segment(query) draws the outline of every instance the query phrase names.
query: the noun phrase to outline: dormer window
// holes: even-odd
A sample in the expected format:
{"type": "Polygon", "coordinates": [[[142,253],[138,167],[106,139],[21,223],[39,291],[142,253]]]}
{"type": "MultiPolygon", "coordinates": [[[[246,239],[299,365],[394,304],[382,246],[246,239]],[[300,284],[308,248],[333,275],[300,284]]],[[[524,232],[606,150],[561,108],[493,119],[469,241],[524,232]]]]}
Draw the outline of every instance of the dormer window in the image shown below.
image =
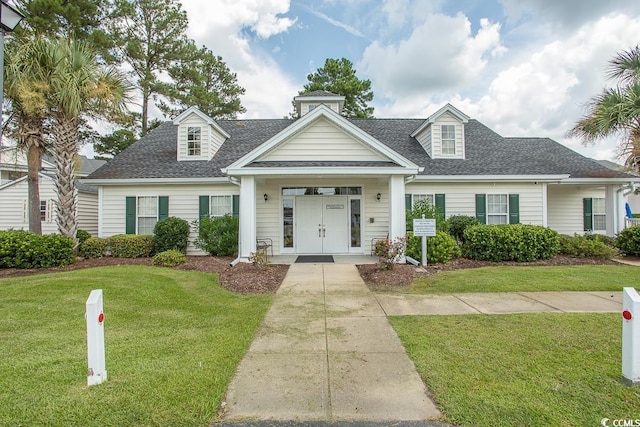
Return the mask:
{"type": "Polygon", "coordinates": [[[201,128],[197,127],[189,126],[187,134],[187,152],[188,156],[200,156],[201,154],[202,143],[201,138],[201,128]]]}
{"type": "Polygon", "coordinates": [[[456,153],[455,148],[456,144],[455,137],[455,125],[441,125],[441,151],[442,155],[455,155],[456,153]]]}

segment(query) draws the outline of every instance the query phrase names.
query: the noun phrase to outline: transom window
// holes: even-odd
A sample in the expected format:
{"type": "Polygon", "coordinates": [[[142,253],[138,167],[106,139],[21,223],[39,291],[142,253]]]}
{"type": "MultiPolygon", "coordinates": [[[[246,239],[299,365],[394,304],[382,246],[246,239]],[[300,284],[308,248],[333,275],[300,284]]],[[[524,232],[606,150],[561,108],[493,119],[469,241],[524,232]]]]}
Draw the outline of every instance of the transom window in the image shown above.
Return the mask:
{"type": "Polygon", "coordinates": [[[189,126],[187,130],[187,156],[201,156],[201,127],[193,127],[189,126]]]}
{"type": "Polygon", "coordinates": [[[487,224],[508,224],[508,196],[505,194],[487,194],[487,224]]]}
{"type": "Polygon", "coordinates": [[[442,155],[455,155],[455,125],[441,125],[441,137],[442,155]]]}
{"type": "Polygon", "coordinates": [[[606,231],[605,198],[593,198],[592,201],[593,227],[593,231],[606,231]]]}
{"type": "Polygon", "coordinates": [[[209,214],[213,217],[220,217],[229,214],[233,214],[232,195],[223,195],[221,196],[210,196],[210,209],[209,214]]]}
{"type": "Polygon", "coordinates": [[[419,201],[423,200],[427,200],[430,206],[434,206],[434,195],[432,194],[413,194],[412,197],[412,206],[416,206],[414,205],[419,201]]]}
{"type": "Polygon", "coordinates": [[[136,211],[137,219],[137,234],[144,235],[149,235],[153,234],[154,228],[158,220],[158,200],[157,196],[142,196],[137,198],[137,207],[136,211]]]}
{"type": "Polygon", "coordinates": [[[282,190],[282,196],[320,195],[359,195],[363,193],[361,187],[284,187],[282,190]]]}

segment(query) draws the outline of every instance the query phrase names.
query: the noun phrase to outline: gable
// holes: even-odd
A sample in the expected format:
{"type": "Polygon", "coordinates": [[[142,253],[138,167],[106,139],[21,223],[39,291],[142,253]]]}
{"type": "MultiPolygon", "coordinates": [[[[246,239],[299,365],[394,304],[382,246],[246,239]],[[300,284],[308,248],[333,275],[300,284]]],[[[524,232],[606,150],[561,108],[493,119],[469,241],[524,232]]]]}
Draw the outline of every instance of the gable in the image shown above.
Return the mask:
{"type": "Polygon", "coordinates": [[[306,161],[310,160],[319,161],[389,161],[389,158],[381,154],[338,127],[325,118],[320,118],[301,131],[260,157],[257,161],[306,161]]]}
{"type": "Polygon", "coordinates": [[[217,152],[229,135],[212,119],[195,107],[191,107],[174,119],[173,123],[178,127],[177,142],[177,160],[210,160],[217,152]],[[191,146],[189,143],[190,129],[196,133],[191,132],[192,137],[196,135],[196,141],[191,140],[191,146]]]}

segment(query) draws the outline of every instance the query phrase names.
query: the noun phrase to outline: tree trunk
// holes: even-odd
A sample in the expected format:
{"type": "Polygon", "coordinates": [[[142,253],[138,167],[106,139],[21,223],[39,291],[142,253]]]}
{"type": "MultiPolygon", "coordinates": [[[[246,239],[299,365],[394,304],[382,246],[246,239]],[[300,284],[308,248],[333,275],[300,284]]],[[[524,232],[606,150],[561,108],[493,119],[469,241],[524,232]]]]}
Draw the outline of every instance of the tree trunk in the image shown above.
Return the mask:
{"type": "Polygon", "coordinates": [[[77,119],[71,119],[59,118],[55,128],[56,136],[56,142],[54,145],[54,151],[56,166],[56,186],[58,194],[57,213],[57,217],[58,227],[61,234],[71,237],[77,247],[76,231],[77,233],[77,201],[75,187],[75,160],[78,150],[78,129],[79,125],[77,119]]]}
{"type": "Polygon", "coordinates": [[[36,234],[41,235],[42,231],[40,208],[39,181],[39,175],[38,175],[41,165],[41,151],[38,145],[34,143],[30,143],[28,149],[27,157],[28,165],[28,211],[29,231],[36,234]]]}
{"type": "Polygon", "coordinates": [[[142,98],[142,104],[141,127],[141,138],[147,134],[148,124],[148,113],[149,95],[147,91],[143,89],[142,98]]]}

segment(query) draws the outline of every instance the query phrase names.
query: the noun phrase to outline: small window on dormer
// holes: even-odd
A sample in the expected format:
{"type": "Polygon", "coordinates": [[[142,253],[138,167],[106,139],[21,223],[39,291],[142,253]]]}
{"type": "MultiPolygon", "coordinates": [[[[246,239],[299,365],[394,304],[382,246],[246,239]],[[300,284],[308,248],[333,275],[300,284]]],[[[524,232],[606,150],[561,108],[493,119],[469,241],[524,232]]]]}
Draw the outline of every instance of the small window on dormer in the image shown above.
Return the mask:
{"type": "Polygon", "coordinates": [[[441,125],[441,141],[442,147],[441,151],[442,155],[455,155],[455,125],[441,125]]]}
{"type": "Polygon", "coordinates": [[[310,112],[318,106],[317,104],[310,104],[308,107],[308,111],[310,112]]]}
{"type": "Polygon", "coordinates": [[[201,127],[188,127],[187,132],[187,156],[201,156],[201,127]]]}

